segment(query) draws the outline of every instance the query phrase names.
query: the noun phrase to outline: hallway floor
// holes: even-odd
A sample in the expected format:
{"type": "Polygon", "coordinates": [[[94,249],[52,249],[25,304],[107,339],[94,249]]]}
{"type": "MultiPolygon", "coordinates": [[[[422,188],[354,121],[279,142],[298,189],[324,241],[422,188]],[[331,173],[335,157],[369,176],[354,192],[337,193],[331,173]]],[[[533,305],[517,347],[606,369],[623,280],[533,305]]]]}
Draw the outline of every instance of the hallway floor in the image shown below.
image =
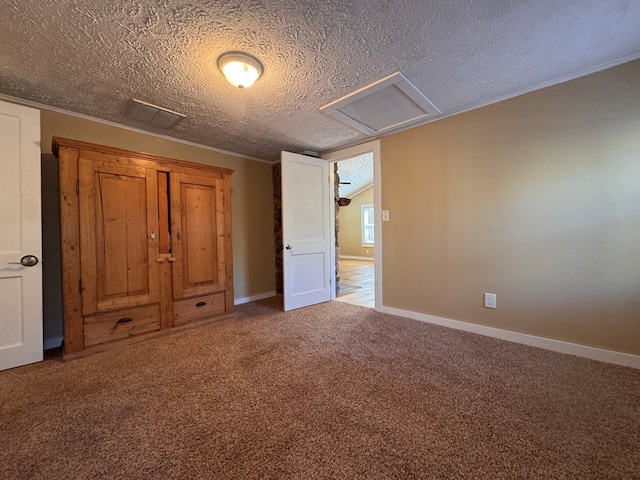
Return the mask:
{"type": "Polygon", "coordinates": [[[336,301],[372,308],[375,306],[374,273],[374,265],[373,258],[371,261],[348,259],[339,259],[340,291],[336,301]]]}

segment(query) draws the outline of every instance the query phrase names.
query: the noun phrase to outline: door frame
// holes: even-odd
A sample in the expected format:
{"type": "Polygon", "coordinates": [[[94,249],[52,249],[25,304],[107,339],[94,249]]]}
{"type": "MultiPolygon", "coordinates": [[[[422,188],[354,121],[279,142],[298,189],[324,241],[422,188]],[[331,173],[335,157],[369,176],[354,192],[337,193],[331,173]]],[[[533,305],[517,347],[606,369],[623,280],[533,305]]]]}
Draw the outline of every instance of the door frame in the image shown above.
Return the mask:
{"type": "MultiPolygon", "coordinates": [[[[383,293],[382,284],[382,230],[381,213],[382,209],[381,200],[381,153],[380,140],[376,139],[365,143],[322,155],[323,159],[330,161],[332,169],[334,163],[368,153],[373,153],[373,162],[374,214],[375,218],[374,229],[374,272],[375,310],[378,311],[383,307],[382,298],[383,293]]],[[[332,208],[330,208],[331,228],[332,238],[335,239],[335,209],[332,203],[332,208]]],[[[335,267],[332,270],[332,283],[331,300],[335,300],[336,296],[336,276],[335,267]]],[[[335,176],[330,174],[330,184],[331,192],[335,192],[335,176]]],[[[335,242],[334,247],[330,251],[332,265],[336,264],[335,251],[335,242]]],[[[333,196],[331,201],[334,202],[333,196]]]]}

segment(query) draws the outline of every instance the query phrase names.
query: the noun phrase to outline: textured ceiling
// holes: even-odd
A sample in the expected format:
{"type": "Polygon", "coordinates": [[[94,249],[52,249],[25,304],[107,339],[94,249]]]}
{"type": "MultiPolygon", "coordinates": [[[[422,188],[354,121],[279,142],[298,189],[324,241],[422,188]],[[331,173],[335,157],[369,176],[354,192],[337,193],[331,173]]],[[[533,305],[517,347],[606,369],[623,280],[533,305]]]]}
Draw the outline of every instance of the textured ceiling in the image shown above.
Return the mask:
{"type": "Polygon", "coordinates": [[[349,198],[369,187],[373,185],[373,154],[367,153],[348,159],[337,162],[338,172],[341,182],[349,182],[349,184],[340,185],[339,192],[341,197],[345,197],[349,198]]]}
{"type": "Polygon", "coordinates": [[[458,1],[420,0],[242,0],[232,1],[194,0],[83,0],[0,0],[0,93],[267,160],[277,160],[280,149],[324,151],[369,139],[364,135],[319,111],[319,107],[399,70],[447,115],[640,55],[640,2],[636,0],[462,0],[458,1]],[[216,67],[217,56],[229,50],[242,50],[257,56],[265,66],[264,76],[250,89],[240,90],[228,85],[216,67]],[[132,97],[188,115],[173,131],[150,127],[120,116],[132,97]]]}

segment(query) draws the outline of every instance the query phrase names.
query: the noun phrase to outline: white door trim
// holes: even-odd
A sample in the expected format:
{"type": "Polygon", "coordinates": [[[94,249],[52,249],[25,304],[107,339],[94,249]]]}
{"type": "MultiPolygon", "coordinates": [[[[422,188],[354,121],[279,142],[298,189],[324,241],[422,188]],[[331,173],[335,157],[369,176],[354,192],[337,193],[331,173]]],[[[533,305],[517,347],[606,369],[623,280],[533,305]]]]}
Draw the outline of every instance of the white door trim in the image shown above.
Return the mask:
{"type": "MultiPolygon", "coordinates": [[[[375,140],[323,155],[323,159],[329,160],[332,164],[337,161],[343,160],[367,153],[373,153],[374,175],[373,183],[374,193],[374,209],[375,213],[374,236],[374,252],[375,310],[379,310],[383,307],[382,270],[382,234],[381,213],[382,209],[381,200],[381,155],[380,140],[375,140]]],[[[335,238],[335,208],[330,208],[332,238],[335,238]]],[[[331,248],[331,259],[332,265],[335,265],[335,248],[331,248]]],[[[335,273],[335,269],[332,269],[332,285],[336,284],[335,273]]],[[[331,191],[334,192],[334,176],[331,174],[331,191]]],[[[336,299],[335,288],[332,288],[332,300],[336,299]]]]}

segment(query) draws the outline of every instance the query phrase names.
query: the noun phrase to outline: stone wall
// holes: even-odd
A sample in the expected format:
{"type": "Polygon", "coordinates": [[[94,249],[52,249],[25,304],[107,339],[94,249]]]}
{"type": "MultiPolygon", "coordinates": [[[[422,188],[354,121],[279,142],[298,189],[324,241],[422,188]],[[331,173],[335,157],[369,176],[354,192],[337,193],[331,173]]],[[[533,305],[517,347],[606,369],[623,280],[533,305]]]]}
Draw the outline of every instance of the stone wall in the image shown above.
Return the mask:
{"type": "Polygon", "coordinates": [[[272,170],[273,178],[273,190],[274,212],[274,241],[275,263],[275,271],[276,293],[283,294],[283,249],[282,226],[282,199],[281,176],[281,164],[279,163],[274,165],[272,170]]]}

